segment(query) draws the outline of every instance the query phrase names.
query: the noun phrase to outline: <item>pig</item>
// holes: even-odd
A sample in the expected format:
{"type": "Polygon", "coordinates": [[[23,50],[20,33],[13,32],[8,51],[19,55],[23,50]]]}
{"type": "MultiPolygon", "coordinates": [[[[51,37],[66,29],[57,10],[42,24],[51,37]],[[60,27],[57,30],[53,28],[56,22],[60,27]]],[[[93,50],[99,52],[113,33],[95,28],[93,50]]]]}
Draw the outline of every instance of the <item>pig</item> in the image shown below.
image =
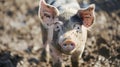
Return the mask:
{"type": "Polygon", "coordinates": [[[96,5],[92,4],[85,8],[80,8],[79,3],[78,5],[77,1],[73,0],[40,0],[39,4],[39,8],[38,15],[40,19],[41,23],[42,35],[43,42],[45,50],[47,53],[47,58],[50,53],[52,59],[52,63],[53,61],[52,67],[64,67],[63,61],[62,58],[63,58],[62,56],[63,54],[72,56],[71,57],[71,59],[72,67],[79,67],[79,60],[81,57],[84,50],[87,37],[87,30],[92,26],[94,22],[95,16],[94,11],[95,13],[95,6],[96,5]]]}

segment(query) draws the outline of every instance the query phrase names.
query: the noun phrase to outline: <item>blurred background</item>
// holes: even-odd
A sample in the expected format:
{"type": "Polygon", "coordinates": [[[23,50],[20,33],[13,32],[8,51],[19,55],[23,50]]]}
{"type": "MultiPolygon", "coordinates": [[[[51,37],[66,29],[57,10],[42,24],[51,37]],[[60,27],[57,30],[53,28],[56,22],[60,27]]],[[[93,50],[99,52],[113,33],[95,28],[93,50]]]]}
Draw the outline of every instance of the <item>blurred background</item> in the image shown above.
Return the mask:
{"type": "MultiPolygon", "coordinates": [[[[0,0],[0,67],[51,67],[50,64],[47,64],[40,59],[42,47],[41,32],[40,25],[40,21],[37,14],[38,12],[38,6],[39,0],[0,0]]],[[[80,66],[83,67],[120,67],[120,0],[78,0],[79,3],[81,7],[85,7],[92,3],[94,3],[96,6],[95,14],[96,16],[95,23],[88,33],[88,37],[86,45],[84,52],[80,61],[81,62],[80,66]]]]}

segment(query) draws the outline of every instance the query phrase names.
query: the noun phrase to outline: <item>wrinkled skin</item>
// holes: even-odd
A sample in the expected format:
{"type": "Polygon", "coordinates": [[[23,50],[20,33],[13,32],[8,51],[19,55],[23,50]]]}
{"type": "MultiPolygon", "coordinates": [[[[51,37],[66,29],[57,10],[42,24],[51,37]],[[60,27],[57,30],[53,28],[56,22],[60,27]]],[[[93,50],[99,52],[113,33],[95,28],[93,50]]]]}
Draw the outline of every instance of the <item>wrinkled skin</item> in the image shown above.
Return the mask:
{"type": "MultiPolygon", "coordinates": [[[[94,20],[94,13],[95,5],[91,5],[86,8],[80,9],[77,5],[76,8],[69,6],[73,9],[60,8],[56,8],[56,7],[53,2],[53,5],[51,5],[47,4],[44,0],[41,0],[39,6],[39,18],[40,18],[42,23],[41,24],[43,36],[43,44],[45,45],[45,49],[48,54],[49,52],[52,58],[53,63],[53,67],[64,67],[64,65],[62,63],[62,54],[71,55],[72,66],[74,67],[78,67],[79,62],[78,61],[82,54],[85,47],[85,43],[87,38],[87,28],[88,28],[93,24],[94,20]]],[[[67,4],[62,5],[62,7],[68,6],[72,3],[73,5],[73,2],[67,4]]],[[[75,2],[74,6],[76,3],[76,1],[73,1],[75,2]]],[[[46,1],[49,2],[49,0],[46,1]]],[[[57,3],[57,2],[58,1],[54,2],[57,3]]]]}

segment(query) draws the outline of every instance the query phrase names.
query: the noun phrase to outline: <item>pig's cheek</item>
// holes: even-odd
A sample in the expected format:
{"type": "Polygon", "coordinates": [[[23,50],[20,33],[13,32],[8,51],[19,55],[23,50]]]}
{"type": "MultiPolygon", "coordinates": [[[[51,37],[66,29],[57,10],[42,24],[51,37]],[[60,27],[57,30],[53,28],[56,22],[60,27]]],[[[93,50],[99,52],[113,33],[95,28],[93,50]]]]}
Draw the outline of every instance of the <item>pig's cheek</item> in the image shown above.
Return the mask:
{"type": "Polygon", "coordinates": [[[64,39],[64,38],[65,37],[61,36],[60,35],[58,43],[61,45],[64,39]]]}
{"type": "Polygon", "coordinates": [[[74,40],[76,45],[75,44],[75,49],[77,46],[78,48],[81,43],[80,42],[81,40],[80,39],[76,37],[74,40]]]}

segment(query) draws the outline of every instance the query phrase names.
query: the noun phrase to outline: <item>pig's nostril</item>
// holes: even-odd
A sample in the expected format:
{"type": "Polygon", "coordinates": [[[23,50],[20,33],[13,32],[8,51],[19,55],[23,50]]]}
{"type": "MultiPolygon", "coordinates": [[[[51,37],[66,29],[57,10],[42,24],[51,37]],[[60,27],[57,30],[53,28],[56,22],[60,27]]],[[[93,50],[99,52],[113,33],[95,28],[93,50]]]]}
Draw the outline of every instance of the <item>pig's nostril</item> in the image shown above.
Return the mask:
{"type": "Polygon", "coordinates": [[[65,50],[67,48],[67,44],[63,44],[62,48],[63,47],[65,50]]]}
{"type": "Polygon", "coordinates": [[[63,44],[63,46],[67,46],[67,44],[63,44]]]}
{"type": "Polygon", "coordinates": [[[74,46],[74,44],[72,43],[69,45],[74,46]]]}

